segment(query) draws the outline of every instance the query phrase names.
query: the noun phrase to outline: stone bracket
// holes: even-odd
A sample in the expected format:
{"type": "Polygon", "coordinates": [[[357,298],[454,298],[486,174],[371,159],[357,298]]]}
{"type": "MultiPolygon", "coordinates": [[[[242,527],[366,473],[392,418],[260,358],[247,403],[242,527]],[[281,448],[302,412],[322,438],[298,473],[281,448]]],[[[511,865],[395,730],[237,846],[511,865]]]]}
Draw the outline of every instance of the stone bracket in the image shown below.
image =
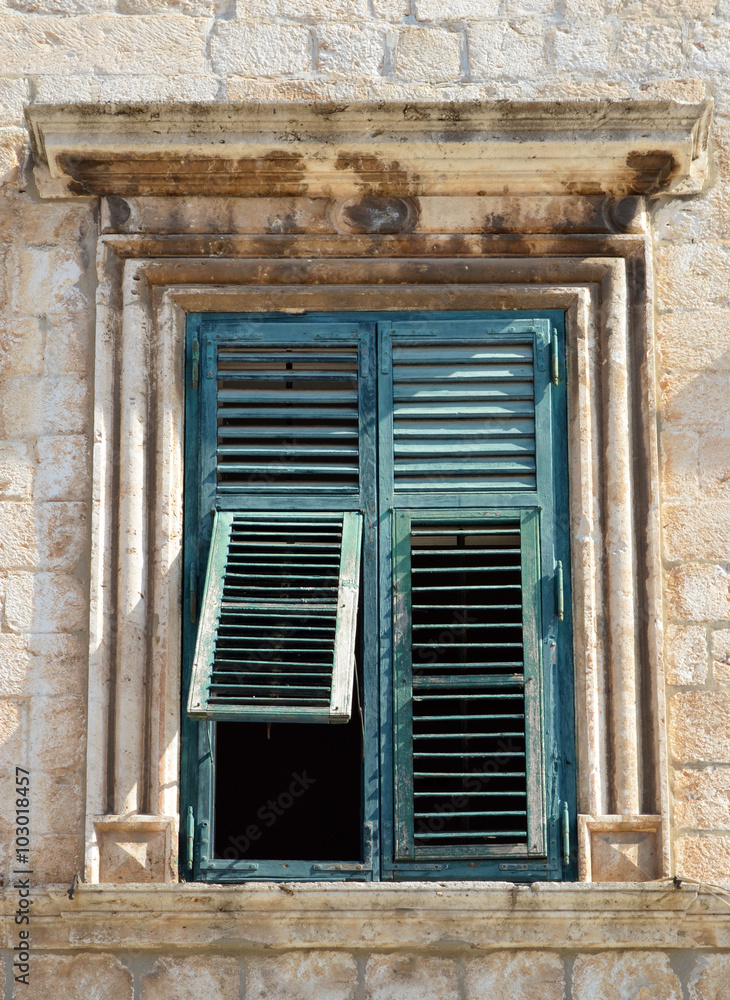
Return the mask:
{"type": "Polygon", "coordinates": [[[644,815],[628,816],[614,815],[592,816],[580,814],[578,818],[579,860],[579,878],[585,882],[639,882],[654,880],[660,874],[662,849],[662,817],[658,815],[644,815]]]}
{"type": "Polygon", "coordinates": [[[163,883],[175,881],[174,870],[177,840],[178,821],[176,816],[150,815],[121,816],[105,815],[91,818],[96,841],[95,862],[96,872],[92,871],[93,880],[105,883],[163,883]]]}

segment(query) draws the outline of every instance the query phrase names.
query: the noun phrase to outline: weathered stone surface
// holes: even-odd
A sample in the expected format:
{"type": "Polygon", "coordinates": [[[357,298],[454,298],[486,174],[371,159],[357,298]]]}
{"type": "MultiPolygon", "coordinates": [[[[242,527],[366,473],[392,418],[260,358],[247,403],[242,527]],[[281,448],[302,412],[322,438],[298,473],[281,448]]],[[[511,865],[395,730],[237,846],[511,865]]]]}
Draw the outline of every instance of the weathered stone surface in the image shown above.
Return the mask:
{"type": "Polygon", "coordinates": [[[685,692],[674,695],[670,701],[670,714],[669,737],[671,751],[676,759],[682,761],[715,761],[730,762],[730,694],[712,691],[700,692],[685,692]]]}
{"type": "Polygon", "coordinates": [[[462,75],[461,62],[461,39],[458,34],[442,29],[433,29],[413,27],[406,27],[399,30],[395,59],[396,73],[399,77],[411,80],[435,82],[455,80],[462,75]]]}
{"type": "Polygon", "coordinates": [[[676,871],[679,876],[683,876],[711,884],[730,885],[730,836],[686,836],[678,837],[675,846],[676,871]]]}
{"type": "Polygon", "coordinates": [[[708,190],[703,198],[695,201],[679,200],[668,201],[655,216],[657,238],[665,240],[700,240],[724,236],[730,229],[730,178],[721,178],[708,190]]]}
{"type": "Polygon", "coordinates": [[[0,696],[27,695],[29,691],[26,682],[26,678],[31,657],[29,652],[27,636],[23,636],[12,634],[0,633],[0,696]]]}
{"type": "Polygon", "coordinates": [[[662,490],[665,499],[682,499],[697,498],[706,484],[704,477],[700,486],[700,459],[699,455],[700,439],[696,431],[685,429],[676,430],[663,428],[659,438],[662,490]]]}
{"type": "Polygon", "coordinates": [[[196,17],[214,17],[233,13],[235,6],[232,0],[117,0],[116,8],[119,13],[131,15],[181,14],[196,17]]]}
{"type": "Polygon", "coordinates": [[[29,437],[34,438],[41,434],[80,434],[85,432],[89,423],[88,401],[89,387],[88,380],[76,375],[42,377],[25,375],[0,378],[0,436],[11,438],[29,437]]]}
{"type": "Polygon", "coordinates": [[[37,101],[45,103],[61,103],[72,101],[82,103],[129,102],[213,101],[219,93],[220,81],[213,75],[206,76],[187,74],[176,74],[165,76],[150,73],[146,75],[100,77],[88,75],[75,75],[66,77],[50,76],[39,77],[37,84],[37,101]]]}
{"type": "Polygon", "coordinates": [[[617,66],[630,71],[635,71],[638,67],[642,76],[649,77],[656,73],[676,70],[683,65],[684,60],[682,28],[678,24],[646,23],[638,23],[632,20],[624,24],[619,33],[617,48],[617,66]]]}
{"type": "Polygon", "coordinates": [[[311,61],[310,48],[310,34],[306,27],[299,25],[272,24],[228,21],[219,23],[211,44],[211,58],[215,71],[221,73],[238,73],[250,77],[274,77],[285,74],[300,73],[309,69],[311,61]]]}
{"type": "Polygon", "coordinates": [[[372,0],[373,12],[374,16],[390,22],[400,22],[410,11],[410,0],[372,0]]]}
{"type": "Polygon", "coordinates": [[[43,372],[44,348],[45,337],[39,317],[5,316],[4,321],[0,320],[0,375],[39,374],[43,372]]]}
{"type": "Polygon", "coordinates": [[[730,629],[718,629],[711,634],[712,649],[713,677],[719,683],[725,685],[730,685],[730,629]]]}
{"type": "MultiPolygon", "coordinates": [[[[0,759],[4,783],[14,772],[15,765],[28,767],[26,740],[27,740],[27,705],[9,698],[2,697],[0,701],[0,759]]],[[[8,789],[6,801],[10,794],[8,789]]],[[[6,816],[8,811],[4,810],[6,816]]]]}
{"type": "Polygon", "coordinates": [[[34,486],[34,474],[36,466],[29,445],[25,442],[2,441],[0,445],[0,500],[26,500],[30,499],[34,486]]]}
{"type": "Polygon", "coordinates": [[[492,1000],[565,1000],[565,981],[562,961],[557,954],[542,952],[513,952],[492,953],[484,958],[467,960],[465,967],[465,994],[468,1000],[481,1000],[485,998],[492,1000]]]}
{"type": "Polygon", "coordinates": [[[37,505],[35,509],[38,563],[45,570],[73,570],[77,567],[85,549],[87,538],[87,504],[56,501],[37,505]]]}
{"type": "Polygon", "coordinates": [[[513,23],[503,22],[495,22],[476,25],[471,28],[468,34],[468,50],[470,67],[473,75],[478,78],[487,79],[503,77],[518,78],[524,73],[524,66],[528,64],[533,66],[537,73],[545,63],[545,42],[540,22],[529,19],[513,23]]]}
{"type": "Polygon", "coordinates": [[[78,578],[58,573],[31,573],[17,572],[8,575],[4,612],[5,624],[10,631],[43,633],[68,632],[78,632],[86,628],[87,603],[84,582],[78,578]]]}
{"type": "Polygon", "coordinates": [[[30,707],[30,735],[34,766],[50,772],[67,770],[78,767],[82,763],[85,728],[84,724],[85,714],[83,701],[77,698],[63,697],[51,698],[34,697],[30,707]]]}
{"type": "Polygon", "coordinates": [[[660,309],[673,309],[677,310],[702,309],[713,306],[726,307],[730,302],[730,245],[724,243],[696,243],[659,246],[656,251],[657,261],[656,281],[657,303],[660,309]]]}
{"type": "Polygon", "coordinates": [[[0,565],[9,570],[25,569],[35,566],[38,561],[38,542],[33,505],[29,503],[13,502],[0,502],[0,565]]]}
{"type": "Polygon", "coordinates": [[[27,634],[19,638],[27,640],[28,652],[30,656],[25,692],[40,695],[55,695],[60,694],[81,697],[86,697],[86,677],[88,662],[88,643],[86,637],[67,634],[41,634],[27,634]]]}
{"type": "Polygon", "coordinates": [[[415,9],[416,19],[423,21],[441,21],[484,20],[497,16],[499,8],[499,0],[416,0],[415,9]]]}
{"type": "Polygon", "coordinates": [[[725,432],[730,430],[730,415],[721,402],[728,375],[723,372],[714,372],[710,370],[696,371],[690,370],[666,373],[660,377],[661,401],[664,418],[679,428],[695,428],[699,430],[712,430],[725,432]]]}
{"type": "Polygon", "coordinates": [[[697,70],[712,71],[718,71],[726,74],[730,68],[730,28],[727,24],[707,23],[697,25],[693,34],[689,57],[692,68],[697,70]]]}
{"type": "Polygon", "coordinates": [[[688,982],[688,1000],[723,1000],[727,997],[730,981],[730,955],[725,954],[707,954],[699,955],[688,982]]]}
{"type": "Polygon", "coordinates": [[[644,951],[617,953],[581,954],[576,957],[573,970],[572,1000],[683,1000],[681,983],[671,968],[667,954],[644,951]]]}
{"type": "MultiPolygon", "coordinates": [[[[665,314],[657,318],[656,332],[659,364],[665,370],[701,370],[730,371],[730,333],[727,322],[727,311],[723,309],[704,309],[699,311],[665,314]]],[[[671,204],[685,206],[689,211],[692,204],[688,199],[671,204]]]]}
{"type": "MultiPolygon", "coordinates": [[[[79,774],[69,769],[55,769],[47,774],[34,769],[31,774],[32,790],[32,825],[34,834],[64,834],[73,835],[77,833],[83,806],[83,791],[81,778],[79,774]]],[[[31,712],[31,734],[33,731],[33,721],[31,712]]]]}
{"type": "Polygon", "coordinates": [[[665,673],[667,684],[674,685],[702,684],[707,678],[709,667],[706,628],[699,626],[682,626],[668,625],[665,634],[665,673]]]}
{"type": "Polygon", "coordinates": [[[136,73],[205,73],[205,37],[209,24],[208,20],[174,15],[166,16],[163,32],[161,22],[155,17],[133,19],[111,15],[92,15],[66,18],[40,15],[30,18],[22,14],[0,14],[0,37],[13,39],[13,46],[5,46],[3,52],[3,69],[6,74],[50,74],[81,73],[98,70],[102,73],[127,73],[132,65],[136,73]]]}
{"type": "Polygon", "coordinates": [[[279,0],[279,11],[282,16],[289,18],[303,18],[321,21],[331,20],[369,19],[368,0],[279,0]]]}
{"type": "Polygon", "coordinates": [[[665,503],[662,507],[662,521],[665,557],[670,560],[692,559],[723,560],[730,561],[730,502],[726,501],[706,500],[700,504],[682,503],[665,503]]]}
{"type": "Polygon", "coordinates": [[[579,25],[567,27],[561,26],[556,30],[554,42],[555,60],[555,67],[557,71],[583,73],[604,72],[609,69],[611,42],[611,27],[599,21],[587,22],[583,20],[579,25]]]}
{"type": "Polygon", "coordinates": [[[177,1000],[199,1000],[203,996],[212,1000],[239,1000],[240,972],[236,958],[220,956],[160,957],[148,974],[143,978],[140,1000],[169,1000],[173,997],[177,1000]]]}
{"type": "Polygon", "coordinates": [[[29,97],[29,85],[27,79],[0,79],[0,123],[6,127],[14,125],[21,127],[24,123],[23,108],[29,97]]]}
{"type": "Polygon", "coordinates": [[[252,959],[247,963],[247,1000],[285,1000],[295,997],[299,1000],[354,1000],[356,987],[357,971],[354,959],[349,955],[336,952],[291,953],[276,958],[252,959]]]}
{"type": "Polygon", "coordinates": [[[668,604],[670,615],[674,620],[700,621],[730,620],[730,573],[725,567],[693,564],[689,564],[672,569],[666,573],[666,587],[668,604]]]}
{"type": "Polygon", "coordinates": [[[674,772],[673,787],[675,806],[674,820],[677,828],[706,830],[719,829],[730,829],[730,767],[707,767],[700,769],[681,769],[674,772]]]}
{"type": "Polygon", "coordinates": [[[382,71],[385,49],[385,29],[369,25],[326,24],[317,26],[317,35],[319,43],[318,58],[318,68],[322,73],[343,76],[351,75],[355,66],[359,75],[365,76],[376,75],[382,71]]]}
{"type": "Polygon", "coordinates": [[[459,995],[457,968],[455,962],[449,959],[413,955],[409,956],[372,956],[368,959],[365,976],[365,1000],[422,1000],[426,996],[431,1000],[456,1000],[459,995]]]}
{"type": "Polygon", "coordinates": [[[133,1000],[133,975],[117,957],[111,954],[51,955],[43,954],[32,954],[32,979],[34,1000],[57,1000],[61,995],[66,1000],[133,1000]]]}
{"type": "Polygon", "coordinates": [[[78,435],[44,437],[39,439],[36,446],[38,461],[33,488],[35,497],[39,500],[81,500],[87,497],[89,489],[89,444],[86,437],[78,435]]]}
{"type": "Polygon", "coordinates": [[[702,491],[705,496],[712,497],[730,497],[730,433],[723,433],[719,431],[707,431],[700,436],[699,443],[699,472],[702,491]]]}

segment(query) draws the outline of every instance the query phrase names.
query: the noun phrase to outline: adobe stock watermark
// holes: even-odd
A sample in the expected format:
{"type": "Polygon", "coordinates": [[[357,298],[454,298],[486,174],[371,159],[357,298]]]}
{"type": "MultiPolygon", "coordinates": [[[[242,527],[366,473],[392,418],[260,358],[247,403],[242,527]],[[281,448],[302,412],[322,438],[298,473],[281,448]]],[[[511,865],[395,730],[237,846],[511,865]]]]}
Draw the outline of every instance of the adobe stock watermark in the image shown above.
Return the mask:
{"type": "MultiPolygon", "coordinates": [[[[270,828],[295,804],[296,800],[301,798],[317,780],[308,776],[305,769],[301,774],[293,771],[288,789],[282,792],[274,799],[270,799],[258,808],[255,815],[260,820],[264,827],[270,828]]],[[[222,856],[224,860],[238,860],[248,852],[253,843],[259,840],[262,835],[262,829],[260,825],[253,823],[247,826],[243,834],[229,836],[228,840],[231,846],[224,850],[222,856]]]]}
{"type": "Polygon", "coordinates": [[[17,908],[15,912],[15,923],[18,928],[18,942],[14,945],[13,972],[15,982],[30,986],[30,919],[31,895],[30,876],[34,873],[30,866],[30,790],[29,771],[16,765],[15,772],[15,831],[13,879],[11,885],[17,893],[17,908]]]}

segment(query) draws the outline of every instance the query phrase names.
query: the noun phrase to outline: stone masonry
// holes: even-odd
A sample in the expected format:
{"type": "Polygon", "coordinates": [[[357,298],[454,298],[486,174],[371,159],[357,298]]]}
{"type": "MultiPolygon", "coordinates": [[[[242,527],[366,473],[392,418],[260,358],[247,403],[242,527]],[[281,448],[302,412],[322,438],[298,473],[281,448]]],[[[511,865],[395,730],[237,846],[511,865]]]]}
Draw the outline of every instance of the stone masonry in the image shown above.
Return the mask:
{"type": "MultiPolygon", "coordinates": [[[[34,103],[463,101],[628,99],[715,100],[709,182],[701,195],[649,200],[654,249],[666,684],[673,855],[676,874],[690,883],[730,884],[730,0],[0,0],[0,877],[12,879],[14,767],[30,769],[34,886],[65,885],[83,868],[89,608],[93,342],[99,200],[42,201],[32,178],[24,107],[34,103]]],[[[527,938],[511,948],[463,946],[444,933],[407,951],[360,946],[298,950],[240,949],[229,942],[213,954],[174,941],[143,953],[114,936],[60,945],[49,934],[34,955],[31,993],[12,986],[14,925],[11,918],[2,942],[6,974],[5,997],[125,1000],[240,1000],[422,1000],[729,1000],[730,935],[667,942],[666,947],[596,941],[537,948],[527,938]]]]}

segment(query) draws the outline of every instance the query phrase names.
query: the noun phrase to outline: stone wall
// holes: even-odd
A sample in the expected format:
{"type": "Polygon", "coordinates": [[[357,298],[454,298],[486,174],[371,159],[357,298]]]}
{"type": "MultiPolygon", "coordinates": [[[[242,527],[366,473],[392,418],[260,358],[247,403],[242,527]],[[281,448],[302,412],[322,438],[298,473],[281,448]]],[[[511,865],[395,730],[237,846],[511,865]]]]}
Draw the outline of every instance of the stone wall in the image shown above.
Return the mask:
{"type": "MultiPolygon", "coordinates": [[[[90,199],[52,203],[39,200],[29,168],[23,106],[28,102],[355,100],[549,100],[603,98],[715,98],[710,183],[702,196],[656,200],[650,204],[654,229],[663,543],[665,574],[665,644],[675,869],[690,879],[730,884],[730,329],[730,8],[728,0],[148,0],[0,0],[0,403],[0,866],[9,879],[13,767],[30,768],[34,883],[67,883],[83,867],[85,734],[92,438],[90,406],[98,204],[90,199]]],[[[440,997],[543,997],[719,1000],[727,995],[730,967],[726,954],[622,950],[597,954],[594,947],[581,952],[493,953],[466,958],[431,952],[428,958],[343,953],[197,957],[185,954],[47,954],[35,956],[34,997],[158,998],[200,996],[228,998],[268,996],[387,998],[440,997]]]]}

